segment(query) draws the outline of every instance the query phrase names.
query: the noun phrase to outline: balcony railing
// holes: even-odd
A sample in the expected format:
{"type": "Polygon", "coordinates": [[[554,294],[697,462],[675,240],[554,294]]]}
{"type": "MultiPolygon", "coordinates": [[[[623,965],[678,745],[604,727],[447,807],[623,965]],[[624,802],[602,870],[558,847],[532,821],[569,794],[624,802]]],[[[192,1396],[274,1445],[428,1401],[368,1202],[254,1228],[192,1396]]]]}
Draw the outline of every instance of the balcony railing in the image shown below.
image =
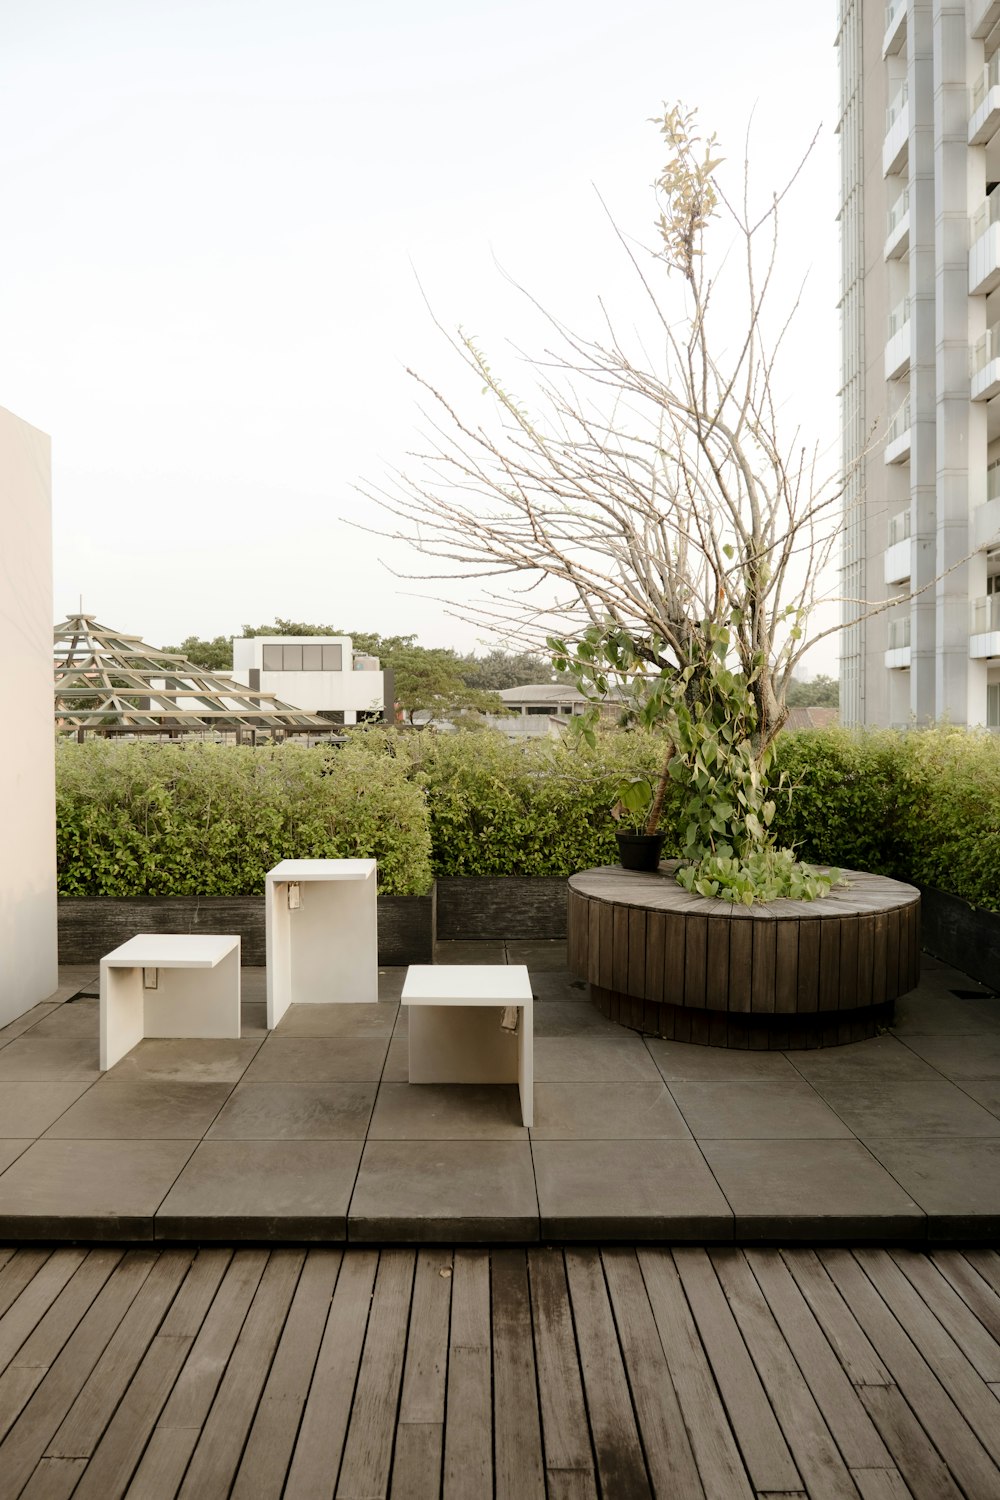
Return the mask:
{"type": "Polygon", "coordinates": [[[1000,594],[991,594],[973,600],[971,608],[972,617],[971,626],[971,634],[976,635],[1000,631],[1000,594]]]}
{"type": "Polygon", "coordinates": [[[973,376],[982,370],[995,359],[1000,358],[1000,323],[987,329],[986,333],[978,340],[971,352],[971,372],[973,376]]]}
{"type": "Polygon", "coordinates": [[[888,527],[888,545],[893,546],[909,538],[911,534],[911,514],[908,508],[890,519],[888,527]]]}
{"type": "Polygon", "coordinates": [[[990,225],[1000,220],[1000,190],[995,188],[980,206],[972,219],[971,239],[973,243],[984,233],[990,225]]]}
{"type": "Polygon", "coordinates": [[[1000,460],[990,465],[987,470],[987,501],[992,501],[1000,498],[1000,460]]]}
{"type": "Polygon", "coordinates": [[[982,103],[991,88],[1000,85],[1000,53],[994,53],[971,90],[971,105],[970,114],[974,114],[982,103]]]}
{"type": "Polygon", "coordinates": [[[910,297],[906,297],[890,311],[888,322],[888,338],[892,339],[906,324],[910,316],[910,297]]]}
{"type": "Polygon", "coordinates": [[[887,446],[892,444],[906,432],[911,427],[911,404],[909,395],[903,405],[894,415],[888,427],[886,440],[887,446]]]}
{"type": "Polygon", "coordinates": [[[908,648],[910,644],[910,634],[911,622],[909,616],[903,618],[891,620],[888,627],[888,649],[893,650],[908,648]]]}
{"type": "Polygon", "coordinates": [[[909,190],[907,186],[889,209],[887,217],[887,238],[891,237],[897,227],[909,210],[909,190]]]}
{"type": "Polygon", "coordinates": [[[908,82],[904,81],[888,105],[886,112],[886,124],[885,129],[887,134],[906,106],[908,101],[908,82]]]}

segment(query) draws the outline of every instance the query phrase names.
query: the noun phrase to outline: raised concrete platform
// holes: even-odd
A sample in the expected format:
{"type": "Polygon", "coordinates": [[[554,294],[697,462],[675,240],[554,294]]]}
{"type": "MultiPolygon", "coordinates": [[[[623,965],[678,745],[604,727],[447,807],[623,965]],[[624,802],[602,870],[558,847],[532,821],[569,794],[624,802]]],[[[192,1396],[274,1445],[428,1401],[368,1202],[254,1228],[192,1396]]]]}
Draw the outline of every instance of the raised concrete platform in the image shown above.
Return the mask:
{"type": "Polygon", "coordinates": [[[438,961],[527,963],[535,997],[535,1123],[522,1127],[516,1086],[407,1084],[406,1012],[398,1007],[404,969],[380,972],[380,1004],[293,1005],[273,1032],[266,1032],[264,971],[244,969],[242,1040],[144,1040],[110,1072],[98,1074],[97,967],[63,971],[57,994],[0,1033],[0,1241],[113,1241],[522,1243],[601,1240],[724,1243],[995,1243],[1000,1232],[1000,999],[928,958],[920,986],[898,1003],[895,1028],[871,1040],[821,1052],[738,1052],[645,1038],[603,1018],[568,974],[562,944],[469,943],[442,946],[438,961]]]}

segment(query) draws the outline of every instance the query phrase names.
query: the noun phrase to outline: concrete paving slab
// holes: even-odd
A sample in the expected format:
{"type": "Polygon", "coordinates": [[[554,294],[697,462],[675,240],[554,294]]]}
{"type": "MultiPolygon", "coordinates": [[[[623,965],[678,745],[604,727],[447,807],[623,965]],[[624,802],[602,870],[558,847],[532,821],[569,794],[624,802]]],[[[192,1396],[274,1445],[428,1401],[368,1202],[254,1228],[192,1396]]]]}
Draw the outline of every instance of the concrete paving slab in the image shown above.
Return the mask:
{"type": "Polygon", "coordinates": [[[506,951],[503,941],[470,941],[468,942],[439,942],[435,944],[433,963],[438,964],[504,965],[506,961],[506,951]]]}
{"type": "Polygon", "coordinates": [[[389,1045],[381,1081],[385,1083],[408,1083],[408,1071],[409,1065],[408,1042],[405,1035],[394,1036],[389,1045]]]}
{"type": "Polygon", "coordinates": [[[872,1154],[928,1215],[927,1240],[937,1243],[958,1242],[996,1243],[1000,1237],[1000,1139],[967,1139],[912,1135],[908,1137],[873,1138],[866,1143],[872,1154]]]}
{"type": "Polygon", "coordinates": [[[48,1083],[7,1081],[0,1088],[0,1138],[38,1137],[75,1103],[90,1086],[85,1082],[52,1082],[48,1083]]]}
{"type": "Polygon", "coordinates": [[[95,1084],[46,1131],[46,1138],[133,1141],[145,1140],[202,1139],[231,1093],[232,1085],[224,1083],[194,1083],[107,1075],[95,1084]]]}
{"type": "Polygon", "coordinates": [[[382,1079],[369,1132],[370,1140],[527,1140],[528,1132],[521,1122],[520,1098],[516,1085],[410,1084],[406,1082],[388,1082],[382,1079]]]}
{"type": "Polygon", "coordinates": [[[821,1080],[813,1085],[856,1136],[863,1141],[884,1137],[907,1138],[916,1135],[966,1137],[1000,1137],[1000,1122],[951,1082],[840,1082],[821,1080]]]}
{"type": "Polygon", "coordinates": [[[940,1074],[918,1054],[919,1049],[914,1045],[919,1039],[914,1037],[913,1044],[906,1044],[896,1036],[885,1034],[847,1045],[788,1054],[795,1071],[808,1081],[825,1080],[863,1081],[869,1080],[903,1081],[922,1080],[940,1082],[940,1074]]]}
{"type": "Polygon", "coordinates": [[[965,1093],[991,1113],[1000,1117],[1000,1079],[987,1079],[985,1080],[962,1080],[960,1085],[965,1093]]]}
{"type": "Polygon", "coordinates": [[[697,1145],[693,1141],[629,1140],[600,1141],[532,1140],[543,1239],[709,1241],[732,1241],[733,1213],[697,1145]]]}
{"type": "Polygon", "coordinates": [[[32,1037],[73,1037],[97,1040],[99,1036],[99,1001],[94,998],[78,998],[58,1005],[50,1014],[36,1023],[31,1032],[32,1037]]]}
{"type": "Polygon", "coordinates": [[[363,1039],[284,1038],[272,1033],[261,1046],[245,1076],[255,1081],[314,1082],[362,1081],[380,1081],[390,1038],[363,1039]]]}
{"type": "Polygon", "coordinates": [[[258,1052],[261,1041],[253,1039],[214,1039],[148,1038],[141,1041],[107,1073],[109,1079],[138,1079],[195,1083],[237,1083],[258,1052]]]}
{"type": "Polygon", "coordinates": [[[374,1104],[377,1085],[373,1082],[308,1083],[304,1082],[254,1082],[247,1079],[235,1088],[207,1132],[206,1139],[245,1139],[272,1140],[301,1139],[364,1140],[374,1104]]]}
{"type": "Polygon", "coordinates": [[[29,1031],[41,1020],[54,1012],[61,1002],[57,1001],[47,1001],[35,1005],[15,1020],[0,1029],[0,1048],[4,1048],[29,1031]]]}
{"type": "Polygon", "coordinates": [[[353,1242],[404,1243],[532,1242],[538,1239],[538,1209],[530,1146],[527,1141],[369,1141],[365,1147],[349,1211],[348,1236],[353,1242]]]}
{"type": "Polygon", "coordinates": [[[1000,1030],[1000,1011],[994,1016],[993,1007],[983,1001],[959,999],[946,990],[935,992],[920,989],[897,1000],[892,1030],[903,1039],[915,1034],[980,1034],[985,1030],[1000,1030]]]}
{"type": "Polygon", "coordinates": [[[593,1004],[586,983],[573,977],[567,972],[535,971],[529,965],[529,975],[535,1000],[539,1006],[552,1001],[568,1002],[592,1008],[593,1004]]]}
{"type": "Polygon", "coordinates": [[[695,1139],[832,1139],[849,1137],[852,1131],[804,1080],[790,1081],[757,1080],[748,1082],[731,1080],[723,1082],[672,1082],[668,1087],[695,1139]]]}
{"type": "Polygon", "coordinates": [[[242,1002],[259,1003],[266,1003],[266,968],[262,966],[241,966],[241,998],[242,1002]]]}
{"type": "Polygon", "coordinates": [[[268,1241],[344,1241],[346,1214],[362,1151],[359,1142],[331,1141],[239,1141],[201,1142],[163,1200],[155,1217],[156,1240],[268,1241]]]}
{"type": "Polygon", "coordinates": [[[940,1073],[952,1080],[989,1080],[1000,1081],[1000,1033],[987,1032],[973,1035],[947,1035],[913,1036],[907,1041],[911,1050],[940,1073]]]}
{"type": "Polygon", "coordinates": [[[669,1083],[688,1080],[697,1082],[770,1080],[792,1082],[798,1077],[787,1054],[776,1052],[763,1052],[701,1046],[646,1037],[645,1044],[662,1077],[669,1083]]]}
{"type": "Polygon", "coordinates": [[[0,1139],[0,1174],[33,1144],[33,1140],[26,1138],[12,1138],[10,1139],[0,1139]]]}
{"type": "Polygon", "coordinates": [[[851,1140],[772,1140],[705,1140],[702,1151],[735,1214],[734,1234],[737,1241],[892,1242],[925,1240],[927,1216],[917,1203],[859,1141],[851,1140]]]}
{"type": "Polygon", "coordinates": [[[154,1213],[198,1143],[194,1140],[44,1140],[35,1142],[0,1175],[0,1221],[7,1241],[79,1239],[98,1242],[151,1241],[154,1213]]]}
{"type": "Polygon", "coordinates": [[[660,1076],[640,1037],[626,1035],[623,1040],[606,1036],[536,1037],[534,1044],[534,1076],[536,1082],[656,1081],[660,1076]]]}
{"type": "Polygon", "coordinates": [[[535,1038],[543,1037],[605,1036],[620,1041],[624,1032],[620,1025],[604,1016],[592,1005],[581,1005],[575,1001],[555,1000],[533,1007],[533,1026],[535,1038]]]}
{"type": "Polygon", "coordinates": [[[354,1040],[387,1039],[392,1033],[395,1010],[391,1004],[292,1004],[279,1022],[273,1033],[276,1038],[349,1038],[354,1040]]]}
{"type": "Polygon", "coordinates": [[[37,1038],[29,1034],[16,1037],[0,1051],[0,1082],[15,1081],[95,1081],[100,1075],[97,1037],[93,1039],[53,1037],[37,1038]]]}
{"type": "Polygon", "coordinates": [[[668,1090],[662,1082],[629,1082],[556,1083],[548,1082],[534,1085],[534,1124],[530,1132],[533,1140],[690,1139],[691,1133],[668,1090]]]}
{"type": "Polygon", "coordinates": [[[378,968],[378,994],[379,1002],[398,1003],[407,973],[407,968],[403,966],[378,968]]]}
{"type": "Polygon", "coordinates": [[[242,1001],[241,1006],[241,1038],[246,1039],[262,1039],[268,1034],[266,1001],[242,1001]]]}
{"type": "Polygon", "coordinates": [[[565,940],[547,941],[516,941],[506,940],[505,944],[506,956],[508,964],[520,964],[527,965],[532,974],[549,971],[565,972],[567,964],[567,945],[565,940]]]}

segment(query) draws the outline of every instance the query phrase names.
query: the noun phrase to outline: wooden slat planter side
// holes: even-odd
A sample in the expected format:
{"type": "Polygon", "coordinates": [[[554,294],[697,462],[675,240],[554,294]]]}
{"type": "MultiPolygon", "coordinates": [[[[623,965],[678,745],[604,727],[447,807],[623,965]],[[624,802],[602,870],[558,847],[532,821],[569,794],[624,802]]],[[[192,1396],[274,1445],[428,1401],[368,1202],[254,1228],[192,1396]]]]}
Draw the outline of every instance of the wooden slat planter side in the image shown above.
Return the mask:
{"type": "Polygon", "coordinates": [[[605,1015],[637,1031],[712,1045],[747,1048],[800,1048],[839,1044],[871,1036],[891,1021],[893,1001],[919,982],[920,896],[913,886],[847,871],[851,883],[819,904],[789,901],[748,909],[692,897],[663,874],[648,876],[611,868],[571,877],[568,901],[569,967],[590,985],[593,998],[605,1015]]]}

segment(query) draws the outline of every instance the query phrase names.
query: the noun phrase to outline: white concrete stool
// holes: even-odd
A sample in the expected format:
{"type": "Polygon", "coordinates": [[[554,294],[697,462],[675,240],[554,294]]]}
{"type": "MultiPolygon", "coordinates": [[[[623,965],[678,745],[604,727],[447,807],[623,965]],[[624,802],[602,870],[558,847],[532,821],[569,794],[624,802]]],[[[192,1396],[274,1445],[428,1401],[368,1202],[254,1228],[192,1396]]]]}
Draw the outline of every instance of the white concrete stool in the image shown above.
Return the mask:
{"type": "Polygon", "coordinates": [[[376,863],[374,859],[284,860],[267,873],[265,884],[267,1015],[268,1028],[273,1030],[291,1003],[376,1003],[378,999],[376,863]]]}
{"type": "Polygon", "coordinates": [[[114,1065],[144,1037],[207,1038],[239,1038],[241,1034],[240,999],[240,936],[230,935],[139,934],[100,960],[100,1067],[103,1071],[114,1065]]]}
{"type": "Polygon", "coordinates": [[[518,1083],[523,1125],[533,1124],[533,1023],[532,992],[526,965],[409,966],[400,1001],[409,1007],[409,1083],[518,1083]],[[501,1026],[501,1018],[516,1020],[516,1031],[501,1026]]]}

